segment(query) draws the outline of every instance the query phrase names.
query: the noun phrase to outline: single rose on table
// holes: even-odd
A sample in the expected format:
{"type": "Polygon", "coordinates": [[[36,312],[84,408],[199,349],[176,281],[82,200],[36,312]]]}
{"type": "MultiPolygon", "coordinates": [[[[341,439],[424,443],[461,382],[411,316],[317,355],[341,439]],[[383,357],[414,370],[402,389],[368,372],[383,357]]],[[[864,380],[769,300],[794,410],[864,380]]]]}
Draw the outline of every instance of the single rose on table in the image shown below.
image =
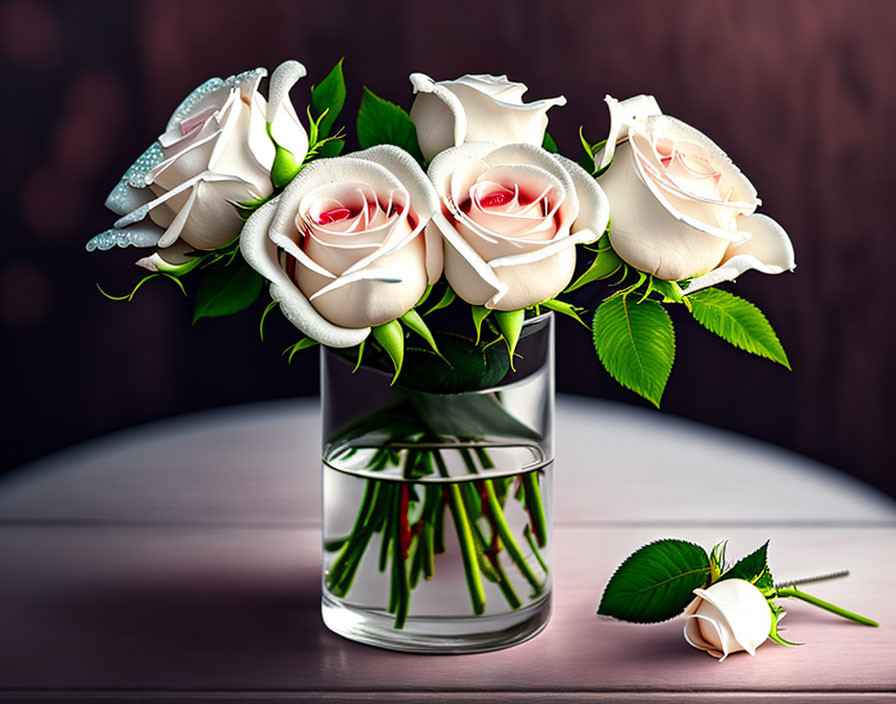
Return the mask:
{"type": "Polygon", "coordinates": [[[610,239],[615,252],[630,266],[665,280],[693,279],[685,291],[690,292],[733,279],[751,268],[773,275],[795,268],[794,251],[786,232],[773,219],[755,212],[760,203],[754,186],[711,139],[685,123],[662,113],[654,97],[642,95],[621,102],[607,95],[611,125],[605,148],[595,156],[599,182],[610,201],[612,213],[610,239]]]}
{"type": "Polygon", "coordinates": [[[465,75],[455,80],[437,81],[422,73],[413,73],[410,77],[416,96],[409,115],[415,124],[419,146],[427,161],[443,150],[469,142],[486,142],[504,144],[521,142],[537,146],[542,145],[548,121],[547,112],[551,107],[566,105],[566,99],[562,96],[523,104],[522,97],[527,90],[526,84],[510,81],[504,75],[496,76],[487,74],[465,75]]]}
{"type": "Polygon", "coordinates": [[[499,145],[477,142],[454,147],[438,154],[427,171],[441,200],[442,210],[435,214],[428,230],[441,233],[445,241],[445,273],[447,281],[458,295],[468,303],[506,311],[517,310],[549,300],[565,288],[572,278],[576,261],[575,245],[594,242],[604,233],[609,217],[608,201],[592,177],[574,162],[530,144],[499,145]]]}
{"type": "Polygon", "coordinates": [[[270,173],[276,156],[275,142],[290,152],[300,164],[308,149],[308,138],[288,97],[288,89],[306,73],[303,65],[291,60],[278,67],[271,78],[268,101],[257,91],[266,70],[258,69],[225,79],[210,79],[190,95],[174,113],[156,144],[132,167],[106,201],[107,207],[122,216],[114,225],[118,238],[97,236],[87,248],[107,248],[114,243],[156,247],[155,253],[137,262],[151,271],[174,271],[196,261],[194,250],[211,250],[225,246],[238,236],[243,224],[234,204],[268,197],[273,191],[270,173]]]}
{"type": "Polygon", "coordinates": [[[278,197],[263,206],[247,221],[239,241],[242,253],[247,262],[270,282],[270,293],[289,321],[313,340],[332,347],[350,347],[364,341],[371,328],[395,320],[413,307],[430,284],[438,281],[442,271],[442,246],[437,234],[425,228],[438,206],[437,196],[425,173],[408,153],[396,146],[382,145],[342,157],[317,160],[305,166],[278,197]]]}

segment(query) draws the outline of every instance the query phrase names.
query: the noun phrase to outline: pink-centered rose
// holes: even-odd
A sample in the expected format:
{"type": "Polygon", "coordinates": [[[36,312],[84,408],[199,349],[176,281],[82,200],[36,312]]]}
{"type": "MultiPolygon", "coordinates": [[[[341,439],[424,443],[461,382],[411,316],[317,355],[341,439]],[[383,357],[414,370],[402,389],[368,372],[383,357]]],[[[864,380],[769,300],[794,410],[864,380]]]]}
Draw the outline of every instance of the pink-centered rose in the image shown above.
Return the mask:
{"type": "Polygon", "coordinates": [[[301,162],[308,150],[308,138],[288,97],[288,89],[306,73],[302,65],[292,60],[280,66],[271,77],[268,101],[257,91],[266,70],[259,69],[225,79],[211,79],[194,91],[173,114],[164,133],[128,172],[106,201],[107,207],[122,216],[111,230],[93,239],[87,249],[106,249],[113,245],[156,246],[156,253],[137,262],[150,270],[174,271],[197,260],[187,255],[194,250],[210,250],[224,246],[237,237],[244,223],[233,204],[264,198],[273,192],[270,174],[276,151],[274,140],[301,162]]]}
{"type": "Polygon", "coordinates": [[[439,231],[445,239],[445,272],[448,282],[459,296],[470,303],[500,310],[517,310],[551,299],[566,287],[573,275],[576,259],[575,244],[595,242],[605,230],[609,214],[607,200],[593,178],[573,162],[529,144],[496,145],[487,143],[469,143],[441,152],[432,162],[428,172],[441,199],[442,211],[434,216],[430,229],[439,231]]]}
{"type": "Polygon", "coordinates": [[[793,247],[785,231],[772,219],[754,212],[760,203],[755,188],[717,145],[699,131],[677,119],[662,114],[654,98],[642,95],[621,102],[607,96],[611,125],[606,147],[597,157],[598,168],[610,167],[598,180],[610,202],[612,214],[610,237],[614,250],[631,266],[666,280],[694,279],[685,291],[690,292],[731,279],[751,268],[774,275],[795,268],[793,247]]]}
{"type": "Polygon", "coordinates": [[[384,145],[338,158],[317,160],[307,165],[275,200],[259,209],[246,224],[241,237],[241,250],[248,263],[271,282],[270,292],[288,319],[308,336],[328,346],[345,347],[361,343],[372,327],[394,320],[412,308],[430,283],[437,281],[442,271],[442,245],[437,233],[426,233],[426,226],[439,204],[431,183],[410,155],[397,147],[384,145]]]}

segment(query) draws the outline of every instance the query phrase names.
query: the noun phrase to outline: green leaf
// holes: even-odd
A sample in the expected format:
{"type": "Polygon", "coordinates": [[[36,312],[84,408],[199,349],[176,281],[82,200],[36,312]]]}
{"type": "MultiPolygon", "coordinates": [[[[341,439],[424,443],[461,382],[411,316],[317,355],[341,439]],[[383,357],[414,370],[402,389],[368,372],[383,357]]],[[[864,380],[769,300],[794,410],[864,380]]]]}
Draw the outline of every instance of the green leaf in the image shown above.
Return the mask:
{"type": "Polygon", "coordinates": [[[449,287],[447,287],[441,299],[423,315],[428,315],[436,311],[447,307],[454,302],[456,295],[454,291],[449,287]]]}
{"type": "Polygon", "coordinates": [[[650,401],[658,407],[673,364],[675,351],[674,332],[671,320],[662,305],[652,300],[634,303],[624,295],[605,300],[596,310],[592,326],[594,345],[601,362],[608,372],[616,381],[650,401]]]}
{"type": "Polygon", "coordinates": [[[319,344],[317,341],[307,337],[305,337],[294,344],[288,347],[284,350],[283,354],[288,355],[287,361],[290,365],[293,358],[296,353],[304,349],[307,349],[315,346],[319,344]]]}
{"type": "Polygon", "coordinates": [[[580,316],[580,312],[584,312],[585,309],[557,299],[551,299],[543,301],[540,305],[554,311],[572,318],[587,328],[589,327],[580,316]]]}
{"type": "Polygon", "coordinates": [[[511,369],[514,369],[513,361],[513,357],[525,319],[525,309],[519,309],[512,311],[495,311],[495,319],[503,335],[506,342],[511,369]]]}
{"type": "Polygon", "coordinates": [[[491,309],[481,306],[475,305],[471,307],[471,312],[476,333],[475,344],[479,344],[481,337],[481,327],[482,323],[488,316],[491,312],[491,309]]]}
{"type": "Polygon", "coordinates": [[[687,296],[692,306],[692,315],[701,325],[740,349],[769,359],[791,369],[787,356],[774,330],[762,312],[753,304],[726,291],[716,288],[710,288],[697,291],[687,296]]]}
{"type": "Polygon", "coordinates": [[[425,339],[436,354],[440,354],[437,344],[430,330],[420,315],[416,310],[412,309],[400,317],[400,320],[410,329],[425,339]]]}
{"type": "Polygon", "coordinates": [[[549,133],[545,132],[543,140],[542,148],[551,153],[558,153],[558,148],[556,143],[549,133]]]}
{"type": "Polygon", "coordinates": [[[198,290],[193,319],[194,324],[202,318],[225,316],[239,312],[250,306],[258,297],[263,289],[264,278],[242,260],[238,259],[231,265],[213,271],[204,279],[198,290]]]}
{"type": "Polygon", "coordinates": [[[718,582],[729,579],[741,579],[752,583],[767,596],[775,596],[775,591],[773,578],[767,563],[767,553],[769,542],[767,542],[752,553],[743,558],[718,578],[718,582]]]}
{"type": "Polygon", "coordinates": [[[568,293],[594,281],[612,276],[623,264],[622,260],[613,250],[608,248],[597,253],[594,260],[587,270],[580,275],[573,283],[565,289],[564,293],[568,293]]]}
{"type": "Polygon", "coordinates": [[[321,139],[328,136],[344,105],[346,94],[346,89],[342,66],[344,59],[340,59],[328,75],[317,85],[312,88],[311,95],[311,105],[315,118],[319,120],[318,132],[321,139]]]}
{"type": "Polygon", "coordinates": [[[710,582],[713,583],[717,581],[726,568],[726,557],[727,539],[714,546],[710,555],[710,559],[711,573],[710,582]]]}
{"type": "Polygon", "coordinates": [[[424,159],[417,140],[416,129],[408,114],[398,106],[377,96],[365,86],[363,90],[362,99],[357,120],[357,136],[360,147],[364,149],[381,144],[395,145],[410,153],[418,162],[423,163],[424,159]]]}
{"type": "Polygon", "coordinates": [[[628,557],[616,571],[605,588],[597,613],[636,623],[653,623],[667,620],[681,613],[693,598],[693,590],[707,585],[710,570],[709,557],[704,549],[698,545],[686,541],[671,539],[663,539],[644,546],[628,557]]]}
{"type": "Polygon", "coordinates": [[[385,324],[374,327],[372,330],[374,337],[385,350],[389,356],[395,369],[395,373],[391,383],[394,384],[401,371],[404,355],[404,333],[401,325],[396,319],[385,324]]]}
{"type": "Polygon", "coordinates": [[[406,352],[407,361],[401,380],[401,386],[434,394],[455,394],[492,387],[503,381],[509,370],[509,361],[505,350],[500,345],[482,346],[475,345],[472,339],[449,332],[435,332],[434,337],[442,354],[442,358],[427,349],[409,348],[406,352]]]}
{"type": "Polygon", "coordinates": [[[271,171],[271,181],[275,189],[283,188],[292,180],[301,168],[301,164],[292,152],[279,145],[272,136],[270,124],[266,126],[269,137],[275,146],[275,156],[271,171]]]}

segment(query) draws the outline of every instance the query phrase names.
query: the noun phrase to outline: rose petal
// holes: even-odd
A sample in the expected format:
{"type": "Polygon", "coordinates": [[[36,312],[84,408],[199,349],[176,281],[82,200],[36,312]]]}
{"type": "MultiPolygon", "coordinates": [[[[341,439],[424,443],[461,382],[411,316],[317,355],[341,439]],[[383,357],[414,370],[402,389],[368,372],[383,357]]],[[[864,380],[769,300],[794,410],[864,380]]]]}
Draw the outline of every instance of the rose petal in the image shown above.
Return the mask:
{"type": "Polygon", "coordinates": [[[540,147],[548,124],[547,112],[551,107],[565,105],[567,101],[563,96],[535,101],[527,104],[497,101],[489,95],[462,82],[449,82],[444,85],[460,99],[466,114],[467,129],[463,139],[470,142],[487,140],[500,143],[512,143],[521,142],[540,147]]]}
{"type": "Polygon", "coordinates": [[[290,279],[280,265],[278,259],[277,246],[268,236],[268,231],[274,220],[274,216],[279,204],[276,199],[263,206],[251,216],[244,226],[240,239],[241,252],[247,263],[271,282],[269,290],[272,299],[280,302],[280,307],[285,317],[300,330],[311,338],[327,346],[344,348],[360,344],[369,334],[371,328],[347,328],[335,325],[319,314],[290,279]]]}
{"type": "Polygon", "coordinates": [[[507,292],[484,303],[486,307],[502,310],[516,310],[553,298],[568,285],[574,274],[576,255],[572,240],[574,235],[535,252],[493,260],[490,265],[503,284],[507,287],[507,292]]]}
{"type": "Polygon", "coordinates": [[[503,283],[488,264],[441,213],[436,213],[433,217],[431,223],[441,234],[446,244],[444,255],[445,274],[457,294],[464,300],[475,305],[484,305],[486,301],[499,300],[507,291],[507,285],[503,283]]]}
{"type": "Polygon", "coordinates": [[[297,267],[297,277],[300,288],[307,292],[323,284],[309,299],[320,313],[333,323],[351,328],[384,324],[403,314],[417,302],[427,287],[427,279],[424,264],[425,255],[423,237],[415,237],[398,250],[378,259],[368,267],[342,276],[329,283],[318,275],[301,266],[297,267]]]}
{"type": "Polygon", "coordinates": [[[289,91],[295,83],[307,74],[305,67],[297,61],[290,60],[277,67],[271,77],[266,108],[266,121],[271,125],[271,136],[279,145],[293,153],[297,162],[301,162],[308,150],[308,137],[289,98],[289,91]]]}
{"type": "Polygon", "coordinates": [[[793,270],[796,266],[793,246],[785,231],[776,221],[762,214],[739,216],[737,221],[740,229],[750,234],[750,239],[740,245],[730,245],[726,251],[721,265],[709,272],[692,280],[685,292],[686,294],[733,279],[748,270],[754,269],[767,274],[777,274],[793,270]]]}
{"type": "Polygon", "coordinates": [[[579,212],[572,224],[572,228],[580,238],[586,238],[586,232],[590,232],[593,239],[581,239],[582,243],[591,243],[600,238],[606,230],[610,216],[610,207],[608,198],[595,179],[579,165],[561,155],[553,156],[570,175],[579,203],[579,212]]]}
{"type": "Polygon", "coordinates": [[[637,171],[629,142],[620,145],[612,167],[597,180],[612,206],[610,237],[613,247],[619,256],[631,266],[662,279],[678,280],[702,274],[715,268],[721,260],[729,244],[726,240],[711,236],[674,217],[654,196],[637,171]]]}
{"type": "MultiPolygon", "coordinates": [[[[199,114],[206,114],[210,109],[216,112],[221,110],[229,100],[236,99],[232,87],[225,85],[221,79],[215,78],[208,81],[188,96],[174,112],[169,120],[164,133],[159,137],[159,141],[165,149],[170,148],[180,142],[191,138],[191,134],[184,134],[183,123],[199,114]],[[206,87],[217,86],[213,89],[206,91],[206,87]]],[[[209,120],[207,118],[202,127],[206,126],[209,120]]]]}
{"type": "Polygon", "coordinates": [[[413,157],[404,150],[392,145],[381,145],[347,155],[350,158],[368,161],[378,164],[397,177],[408,193],[416,215],[420,220],[427,220],[436,212],[440,210],[439,197],[429,178],[413,157]]]}
{"type": "MultiPolygon", "coordinates": [[[[234,108],[227,113],[221,125],[221,129],[208,162],[208,169],[218,174],[239,178],[251,184],[255,199],[266,196],[274,190],[270,180],[270,168],[273,163],[273,151],[267,153],[270,160],[267,165],[259,161],[252,149],[253,140],[246,137],[252,134],[253,108],[241,100],[236,103],[234,108]]],[[[256,114],[255,119],[255,135],[258,139],[265,134],[256,114]]]]}
{"type": "Polygon", "coordinates": [[[154,200],[156,196],[149,188],[135,188],[128,184],[123,178],[108,196],[104,206],[119,216],[125,215],[154,200]]]}
{"type": "Polygon", "coordinates": [[[200,174],[207,170],[218,138],[222,132],[217,119],[213,119],[188,139],[178,143],[169,148],[163,148],[164,160],[145,176],[146,185],[155,186],[154,192],[159,193],[173,189],[183,182],[200,174]]]}
{"type": "Polygon", "coordinates": [[[610,116],[610,128],[605,145],[600,154],[600,159],[596,160],[597,171],[609,165],[613,158],[618,142],[628,138],[629,126],[634,122],[645,119],[650,116],[662,114],[657,102],[653,96],[643,94],[621,101],[607,95],[603,98],[607,104],[610,116]]]}
{"type": "Polygon", "coordinates": [[[483,74],[467,74],[457,79],[443,83],[457,84],[466,86],[477,90],[495,99],[508,104],[523,105],[522,96],[527,92],[528,88],[524,83],[511,81],[507,78],[506,74],[499,75],[483,74]]]}
{"type": "Polygon", "coordinates": [[[684,637],[689,644],[698,649],[703,650],[722,661],[731,653],[742,649],[736,646],[732,649],[726,649],[725,645],[730,645],[730,637],[720,627],[716,619],[702,614],[693,613],[687,616],[684,628],[684,637]],[[707,634],[707,626],[711,629],[711,636],[707,634]]]}
{"type": "Polygon", "coordinates": [[[243,222],[232,203],[255,199],[259,195],[252,189],[251,185],[239,179],[215,174],[207,174],[195,184],[188,202],[180,211],[160,243],[172,241],[172,235],[176,234],[179,221],[183,218],[182,228],[176,236],[195,248],[202,250],[211,250],[228,244],[239,235],[243,222]]]}
{"type": "Polygon", "coordinates": [[[152,223],[143,222],[121,229],[109,229],[91,238],[86,245],[86,251],[105,251],[114,247],[126,247],[130,246],[141,247],[153,247],[157,245],[164,230],[152,223]]]}
{"type": "Polygon", "coordinates": [[[466,114],[459,98],[452,92],[423,73],[412,73],[409,78],[417,96],[414,101],[409,114],[416,127],[418,143],[425,158],[430,159],[443,150],[463,143],[467,130],[466,114]]]}

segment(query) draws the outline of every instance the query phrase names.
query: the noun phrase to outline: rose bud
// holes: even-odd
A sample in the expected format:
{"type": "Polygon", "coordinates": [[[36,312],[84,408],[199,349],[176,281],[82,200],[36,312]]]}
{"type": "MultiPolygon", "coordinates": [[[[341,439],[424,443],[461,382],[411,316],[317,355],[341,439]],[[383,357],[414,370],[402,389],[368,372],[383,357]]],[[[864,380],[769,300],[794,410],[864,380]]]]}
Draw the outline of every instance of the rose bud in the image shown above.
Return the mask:
{"type": "Polygon", "coordinates": [[[418,141],[425,159],[429,160],[443,150],[469,142],[487,141],[495,144],[526,143],[541,147],[548,123],[547,110],[554,106],[566,105],[566,99],[562,96],[524,104],[521,96],[528,90],[525,84],[508,81],[506,76],[478,75],[466,75],[452,81],[435,81],[425,74],[415,73],[410,76],[416,97],[409,114],[416,127],[418,141]]]}
{"type": "Polygon", "coordinates": [[[731,653],[743,650],[754,656],[756,648],[766,640],[772,627],[772,613],[765,596],[751,583],[741,579],[727,579],[715,583],[706,589],[695,589],[693,593],[697,595],[684,612],[687,619],[684,628],[684,638],[693,646],[723,660],[731,653]]]}

